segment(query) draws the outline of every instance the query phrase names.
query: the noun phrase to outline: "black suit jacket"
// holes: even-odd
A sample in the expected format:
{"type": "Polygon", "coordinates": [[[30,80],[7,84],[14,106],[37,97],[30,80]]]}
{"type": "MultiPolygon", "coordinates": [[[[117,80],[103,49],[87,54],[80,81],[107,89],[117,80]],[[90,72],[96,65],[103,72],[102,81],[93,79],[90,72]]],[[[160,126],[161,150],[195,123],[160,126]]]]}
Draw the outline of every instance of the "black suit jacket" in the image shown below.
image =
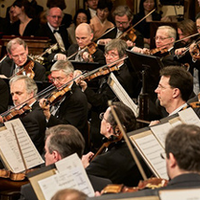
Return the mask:
{"type": "MultiPolygon", "coordinates": [[[[57,43],[57,41],[55,37],[53,32],[51,30],[47,23],[41,27],[36,34],[38,36],[45,37],[49,37],[47,38],[51,39],[51,44],[53,44],[57,43]]],[[[60,26],[59,28],[59,32],[62,38],[66,50],[68,49],[70,44],[69,45],[68,37],[68,33],[65,26],[60,26]]]]}
{"type": "MultiPolygon", "coordinates": [[[[93,61],[96,62],[97,62],[101,64],[105,64],[105,58],[103,53],[100,49],[96,48],[96,51],[93,55],[92,53],[93,61]]],[[[67,52],[67,54],[68,58],[70,56],[76,52],[77,52],[79,48],[78,44],[72,44],[69,48],[67,52]]],[[[70,60],[75,60],[75,56],[77,55],[73,56],[70,60]]]]}
{"type": "MultiPolygon", "coordinates": [[[[135,43],[137,47],[139,47],[143,48],[144,46],[143,36],[142,36],[140,32],[136,30],[135,34],[136,34],[137,37],[135,41],[133,42],[135,43]]],[[[99,38],[100,39],[104,39],[108,38],[115,39],[117,35],[117,27],[115,27],[115,28],[111,30],[111,31],[99,38]]]]}
{"type": "Polygon", "coordinates": [[[40,154],[42,154],[44,149],[44,141],[46,126],[46,119],[43,113],[43,111],[40,107],[38,102],[35,102],[32,107],[31,113],[30,111],[26,116],[21,116],[20,119],[22,122],[31,139],[38,150],[40,154]]]}
{"type": "MultiPolygon", "coordinates": [[[[15,68],[15,64],[13,60],[8,57],[6,57],[0,64],[0,74],[2,74],[6,76],[7,77],[11,77],[13,75],[13,71],[15,68]]],[[[36,81],[44,81],[46,77],[46,69],[39,63],[35,61],[34,60],[34,65],[33,70],[35,74],[35,75],[33,79],[36,81]]],[[[28,61],[30,60],[28,57],[28,61]]]]}
{"type": "Polygon", "coordinates": [[[4,80],[0,78],[0,113],[1,113],[5,112],[8,108],[9,98],[9,90],[8,86],[4,80]]]}
{"type": "Polygon", "coordinates": [[[75,83],[72,86],[71,90],[65,94],[65,99],[61,104],[58,110],[55,115],[56,116],[51,115],[49,120],[47,124],[48,128],[59,124],[69,124],[74,125],[85,137],[88,136],[83,134],[87,134],[87,119],[88,109],[87,100],[85,95],[75,83]]]}

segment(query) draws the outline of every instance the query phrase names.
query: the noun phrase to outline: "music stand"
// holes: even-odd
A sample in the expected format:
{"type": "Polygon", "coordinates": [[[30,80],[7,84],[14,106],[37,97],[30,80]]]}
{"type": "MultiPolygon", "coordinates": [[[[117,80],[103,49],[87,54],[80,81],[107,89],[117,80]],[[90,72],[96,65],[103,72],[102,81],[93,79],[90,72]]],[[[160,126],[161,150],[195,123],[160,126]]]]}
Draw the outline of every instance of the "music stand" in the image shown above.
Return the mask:
{"type": "Polygon", "coordinates": [[[160,69],[164,67],[164,66],[159,57],[147,55],[139,53],[136,53],[132,51],[128,50],[126,50],[126,52],[129,58],[129,60],[132,66],[134,71],[138,74],[140,74],[140,77],[142,81],[142,91],[140,95],[139,102],[140,112],[139,117],[142,119],[148,119],[149,117],[149,106],[150,104],[155,105],[151,103],[156,101],[156,95],[154,91],[156,88],[158,84],[160,77],[159,73],[160,69]]]}
{"type": "Polygon", "coordinates": [[[98,68],[104,64],[97,63],[99,62],[91,62],[93,63],[86,62],[80,62],[72,60],[70,60],[70,61],[74,67],[75,71],[77,69],[82,71],[87,70],[87,71],[91,71],[98,68]]]}

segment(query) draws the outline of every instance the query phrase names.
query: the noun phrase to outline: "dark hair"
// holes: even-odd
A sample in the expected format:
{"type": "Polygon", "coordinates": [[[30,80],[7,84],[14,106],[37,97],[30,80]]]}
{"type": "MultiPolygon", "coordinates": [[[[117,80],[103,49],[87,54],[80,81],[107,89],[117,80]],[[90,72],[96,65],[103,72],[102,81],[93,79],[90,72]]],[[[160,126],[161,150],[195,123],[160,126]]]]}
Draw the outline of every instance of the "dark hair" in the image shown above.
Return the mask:
{"type": "Polygon", "coordinates": [[[166,67],[165,66],[162,70],[161,68],[160,74],[161,76],[170,77],[169,81],[169,85],[173,88],[177,88],[180,90],[181,94],[181,98],[185,101],[187,101],[189,98],[193,90],[193,78],[191,74],[182,67],[178,66],[170,66],[166,67]]]}
{"type": "Polygon", "coordinates": [[[196,20],[200,18],[200,12],[196,15],[195,20],[196,20]]]}
{"type": "Polygon", "coordinates": [[[47,129],[46,134],[46,138],[49,137],[49,141],[47,145],[48,148],[50,153],[51,153],[56,150],[60,154],[62,158],[64,158],[74,153],[77,153],[80,158],[82,157],[85,146],[85,142],[83,137],[81,134],[78,129],[71,125],[67,124],[61,124],[47,129]]]}
{"type": "MultiPolygon", "coordinates": [[[[119,120],[124,127],[126,132],[129,132],[135,130],[136,126],[136,119],[134,114],[132,110],[127,106],[124,103],[120,102],[113,102],[113,104],[112,105],[115,111],[117,116],[118,116],[119,120]]],[[[110,109],[110,111],[107,120],[110,123],[113,128],[114,130],[117,124],[113,115],[111,111],[110,109]]]]}
{"type": "Polygon", "coordinates": [[[112,6],[113,6],[112,2],[109,0],[99,0],[98,2],[97,9],[103,9],[108,8],[109,12],[112,10],[112,6]]]}
{"type": "Polygon", "coordinates": [[[24,10],[25,14],[29,16],[29,17],[32,17],[32,15],[30,16],[30,11],[31,9],[31,14],[33,14],[34,11],[32,7],[31,6],[31,5],[28,0],[17,0],[11,5],[15,7],[16,6],[20,8],[24,7],[24,10]]]}
{"type": "Polygon", "coordinates": [[[75,14],[74,17],[74,19],[73,20],[75,25],[76,25],[76,21],[78,14],[83,13],[87,16],[87,22],[89,25],[90,21],[90,17],[88,13],[85,9],[78,9],[75,14]]]}
{"type": "Polygon", "coordinates": [[[197,33],[196,25],[194,21],[190,19],[185,19],[177,23],[177,28],[179,28],[182,32],[184,35],[191,35],[197,33]]]}
{"type": "Polygon", "coordinates": [[[46,6],[49,8],[55,7],[59,7],[62,11],[63,10],[67,7],[65,1],[66,0],[47,0],[46,6]]]}
{"type": "MultiPolygon", "coordinates": [[[[143,3],[147,0],[140,0],[139,10],[139,14],[140,13],[144,15],[145,13],[144,12],[144,8],[143,3]]],[[[154,8],[158,9],[157,8],[157,0],[154,0],[154,8]]]]}
{"type": "Polygon", "coordinates": [[[181,124],[170,130],[166,137],[165,144],[165,150],[167,158],[169,158],[169,153],[172,153],[174,156],[180,169],[187,170],[187,171],[200,172],[200,127],[199,127],[195,125],[181,124]]]}

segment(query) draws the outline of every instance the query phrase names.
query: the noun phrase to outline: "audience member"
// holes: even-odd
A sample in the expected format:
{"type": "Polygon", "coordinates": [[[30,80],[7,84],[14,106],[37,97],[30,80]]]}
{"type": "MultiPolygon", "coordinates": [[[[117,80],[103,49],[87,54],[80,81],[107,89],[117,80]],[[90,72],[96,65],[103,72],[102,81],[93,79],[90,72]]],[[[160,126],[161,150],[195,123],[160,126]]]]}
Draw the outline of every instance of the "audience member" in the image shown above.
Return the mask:
{"type": "Polygon", "coordinates": [[[90,19],[96,16],[96,12],[98,3],[98,0],[85,0],[85,4],[87,8],[87,11],[89,15],[89,19],[90,19]]]}
{"type": "Polygon", "coordinates": [[[108,16],[112,9],[112,2],[109,0],[99,0],[98,2],[97,9],[97,13],[95,17],[93,17],[90,21],[90,25],[94,35],[93,40],[95,41],[99,38],[109,29],[115,26],[114,25],[112,22],[108,21],[108,16]]]}

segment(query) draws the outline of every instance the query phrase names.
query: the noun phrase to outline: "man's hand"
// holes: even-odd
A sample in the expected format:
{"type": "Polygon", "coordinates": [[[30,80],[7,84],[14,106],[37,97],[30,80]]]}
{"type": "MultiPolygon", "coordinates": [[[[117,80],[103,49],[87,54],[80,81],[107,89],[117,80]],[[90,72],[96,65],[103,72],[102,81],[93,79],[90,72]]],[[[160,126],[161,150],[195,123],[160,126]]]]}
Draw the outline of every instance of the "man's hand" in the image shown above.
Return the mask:
{"type": "Polygon", "coordinates": [[[92,152],[90,152],[85,155],[83,155],[81,161],[82,159],[82,163],[85,169],[87,166],[88,166],[90,161],[94,155],[94,153],[92,152]]]}
{"type": "Polygon", "coordinates": [[[67,60],[67,59],[66,55],[61,53],[58,53],[55,55],[55,59],[58,60],[67,60]]]}
{"type": "Polygon", "coordinates": [[[47,120],[49,120],[50,116],[51,116],[50,111],[50,106],[51,105],[47,104],[47,100],[43,98],[39,100],[39,104],[40,106],[43,110],[43,112],[47,120]]]}

